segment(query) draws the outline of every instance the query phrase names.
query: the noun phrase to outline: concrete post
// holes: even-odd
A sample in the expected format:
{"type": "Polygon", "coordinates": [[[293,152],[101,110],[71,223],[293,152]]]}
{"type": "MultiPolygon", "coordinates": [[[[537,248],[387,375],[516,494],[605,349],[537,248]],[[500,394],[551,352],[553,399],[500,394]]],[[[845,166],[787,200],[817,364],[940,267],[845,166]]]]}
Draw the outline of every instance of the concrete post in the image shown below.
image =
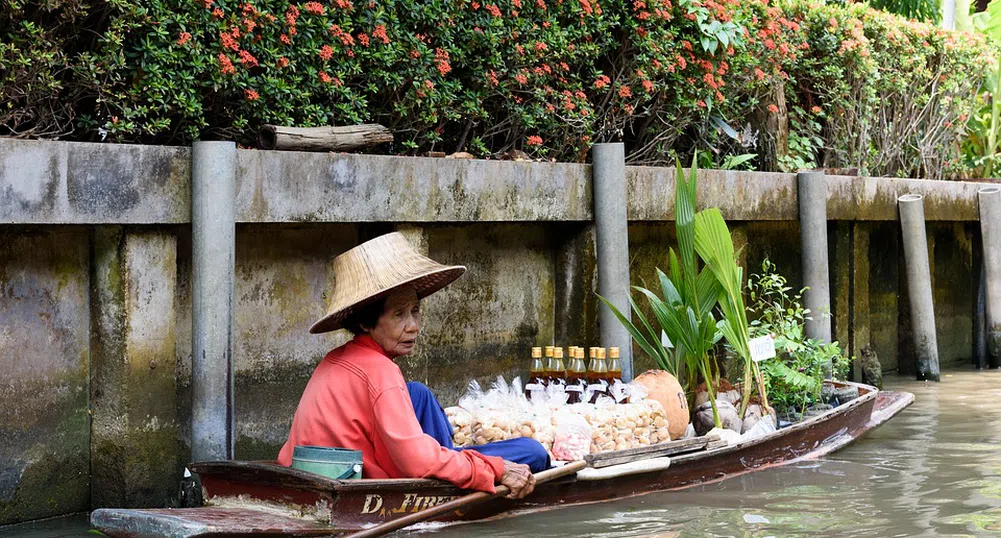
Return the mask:
{"type": "Polygon", "coordinates": [[[986,187],[978,191],[984,267],[986,288],[986,332],[988,360],[990,367],[995,368],[1001,365],[1001,187],[986,187]]]}
{"type": "Polygon", "coordinates": [[[829,270],[827,222],[827,197],[826,178],[823,171],[806,171],[797,174],[804,285],[808,288],[804,295],[804,306],[810,310],[811,319],[805,323],[806,337],[830,343],[832,338],[831,325],[830,279],[829,270]]]}
{"type": "MultiPolygon", "coordinates": [[[[630,317],[629,295],[630,289],[628,243],[628,230],[624,148],[623,143],[606,143],[593,146],[593,159],[592,174],[599,294],[610,302],[626,316],[630,317]]],[[[601,304],[599,311],[601,346],[605,347],[620,346],[623,379],[627,381],[633,379],[631,336],[606,305],[601,304]]]]}
{"type": "Polygon", "coordinates": [[[234,142],[194,142],[192,150],[192,428],[192,459],[198,461],[233,459],[234,440],[233,399],[233,369],[232,358],[235,250],[235,194],[236,150],[234,142]]]}
{"type": "Polygon", "coordinates": [[[917,373],[917,380],[939,381],[940,374],[934,311],[926,231],[922,195],[908,194],[898,198],[903,241],[912,327],[915,346],[917,373]]]}

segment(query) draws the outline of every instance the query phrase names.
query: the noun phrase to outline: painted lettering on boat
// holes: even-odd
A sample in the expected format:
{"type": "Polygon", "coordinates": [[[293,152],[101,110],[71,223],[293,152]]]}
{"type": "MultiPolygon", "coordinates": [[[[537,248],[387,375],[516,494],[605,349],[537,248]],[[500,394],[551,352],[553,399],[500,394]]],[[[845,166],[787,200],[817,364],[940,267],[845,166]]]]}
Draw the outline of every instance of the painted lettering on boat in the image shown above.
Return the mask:
{"type": "Polygon", "coordinates": [[[460,496],[447,496],[421,495],[413,493],[405,493],[402,501],[394,508],[385,505],[382,495],[376,494],[370,494],[366,495],[365,502],[360,514],[378,514],[382,517],[394,514],[400,514],[406,512],[414,513],[437,506],[458,498],[460,496]]]}

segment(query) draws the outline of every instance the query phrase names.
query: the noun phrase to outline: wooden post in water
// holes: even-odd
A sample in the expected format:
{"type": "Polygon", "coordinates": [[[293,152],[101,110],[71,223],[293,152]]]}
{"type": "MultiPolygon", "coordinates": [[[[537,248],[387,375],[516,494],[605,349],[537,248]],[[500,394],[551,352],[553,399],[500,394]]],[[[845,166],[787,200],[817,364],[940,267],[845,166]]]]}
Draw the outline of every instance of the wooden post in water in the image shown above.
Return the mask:
{"type": "Polygon", "coordinates": [[[908,194],[898,198],[898,205],[902,230],[912,327],[916,355],[917,379],[939,381],[940,375],[933,301],[925,221],[922,195],[908,194]]]}
{"type": "Polygon", "coordinates": [[[986,334],[988,363],[991,368],[1001,367],[1001,188],[992,186],[980,189],[978,193],[981,231],[983,250],[983,268],[985,279],[986,334]]]}

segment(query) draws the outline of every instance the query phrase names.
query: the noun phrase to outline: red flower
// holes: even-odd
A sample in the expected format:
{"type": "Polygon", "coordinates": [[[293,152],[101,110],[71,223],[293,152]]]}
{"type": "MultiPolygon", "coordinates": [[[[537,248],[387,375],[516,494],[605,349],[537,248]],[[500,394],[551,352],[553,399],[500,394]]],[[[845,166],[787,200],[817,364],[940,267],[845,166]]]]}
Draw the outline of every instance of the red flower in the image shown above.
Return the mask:
{"type": "Polygon", "coordinates": [[[765,47],[771,50],[773,50],[777,47],[772,39],[766,39],[764,43],[765,47]]]}
{"type": "Polygon", "coordinates": [[[334,52],[332,48],[328,45],[323,45],[320,49],[318,53],[319,57],[324,61],[328,60],[332,57],[334,52]]]}
{"type": "Polygon", "coordinates": [[[496,76],[496,73],[492,70],[490,70],[487,74],[488,84],[492,86],[497,86],[499,82],[496,76]]]}
{"type": "Polygon", "coordinates": [[[515,8],[520,9],[522,8],[522,5],[520,0],[512,0],[512,4],[515,8]]]}
{"type": "Polygon", "coordinates": [[[289,60],[285,57],[281,57],[277,62],[277,67],[282,68],[287,67],[289,64],[289,60]]]}
{"type": "Polygon", "coordinates": [[[631,90],[629,86],[621,86],[618,92],[619,96],[623,98],[627,98],[631,96],[631,90]]]}
{"type": "Polygon", "coordinates": [[[527,138],[526,144],[530,146],[537,146],[542,145],[543,141],[542,138],[536,135],[532,135],[527,138]]]}
{"type": "Polygon", "coordinates": [[[626,105],[623,107],[627,114],[631,114],[633,113],[635,109],[634,106],[630,105],[626,105]]]}
{"type": "Polygon", "coordinates": [[[702,108],[706,108],[707,105],[706,104],[703,100],[700,100],[696,103],[698,107],[702,108]]]}
{"type": "Polygon", "coordinates": [[[232,63],[230,59],[224,54],[219,54],[218,57],[220,65],[220,69],[223,74],[231,74],[235,73],[235,68],[232,63]]]}
{"type": "Polygon", "coordinates": [[[416,50],[411,50],[410,53],[410,57],[413,59],[418,59],[420,56],[420,52],[419,52],[416,50]]]}
{"type": "Polygon", "coordinates": [[[202,3],[206,9],[209,8],[213,5],[214,1],[215,0],[200,0],[202,1],[202,3]]]}
{"type": "Polygon", "coordinates": [[[222,42],[223,47],[236,51],[239,50],[239,45],[238,41],[234,36],[227,32],[223,32],[220,36],[221,44],[222,42]]]}
{"type": "Polygon", "coordinates": [[[547,45],[540,41],[536,43],[534,47],[536,51],[541,52],[546,50],[547,49],[547,45]]]}
{"type": "Polygon", "coordinates": [[[585,13],[589,15],[593,13],[593,9],[589,1],[590,0],[578,0],[581,6],[585,13]]]}
{"type": "Polygon", "coordinates": [[[353,8],[353,6],[350,0],[334,0],[335,5],[339,8],[349,10],[353,8]]]}
{"type": "Polygon", "coordinates": [[[363,46],[368,47],[370,44],[370,39],[368,35],[364,33],[360,33],[358,36],[358,40],[363,46]]]}
{"type": "Polygon", "coordinates": [[[604,75],[600,75],[594,83],[594,89],[601,89],[607,86],[610,82],[610,78],[604,75]]]}
{"type": "Polygon", "coordinates": [[[258,62],[255,57],[245,50],[240,50],[239,54],[241,61],[243,64],[249,67],[254,67],[258,65],[258,62]]]}
{"type": "Polygon", "coordinates": [[[212,11],[212,16],[216,18],[222,19],[224,17],[224,13],[221,9],[217,8],[212,11]]]}
{"type": "Polygon", "coordinates": [[[654,84],[649,80],[642,80],[642,85],[644,89],[647,93],[652,93],[652,92],[654,88],[654,84]]]}
{"type": "Polygon", "coordinates": [[[766,74],[759,68],[755,68],[754,73],[755,71],[755,77],[759,80],[763,80],[766,76],[766,74]]]}
{"type": "Polygon", "coordinates": [[[811,109],[811,112],[815,114],[820,114],[822,111],[821,107],[817,106],[813,106],[811,109]]]}
{"type": "Polygon", "coordinates": [[[380,40],[385,44],[389,44],[390,42],[384,25],[377,25],[372,32],[372,37],[376,38],[380,40]]]}
{"type": "Polygon", "coordinates": [[[767,108],[769,112],[773,113],[774,114],[778,113],[779,111],[778,107],[774,104],[769,104],[767,108]]]}
{"type": "Polygon", "coordinates": [[[318,76],[319,80],[324,83],[330,83],[331,81],[331,77],[324,71],[319,71],[318,76]]]}
{"type": "Polygon", "coordinates": [[[183,45],[188,42],[191,38],[192,37],[190,33],[188,32],[181,32],[179,35],[179,39],[177,40],[177,44],[179,45],[183,45]]]}
{"type": "Polygon", "coordinates": [[[308,2],[303,6],[305,10],[311,13],[321,15],[325,13],[325,8],[318,2],[312,1],[308,2]]]}
{"type": "Polygon", "coordinates": [[[523,85],[527,84],[528,80],[526,75],[522,73],[519,73],[514,77],[517,82],[521,85],[523,85]]]}
{"type": "Polygon", "coordinates": [[[258,99],[259,95],[257,91],[252,89],[247,89],[245,90],[246,98],[248,101],[254,101],[258,99]]]}
{"type": "Polygon", "coordinates": [[[290,45],[291,43],[289,36],[285,34],[281,34],[280,36],[280,40],[283,44],[290,45]]]}
{"type": "Polygon", "coordinates": [[[546,10],[546,5],[544,1],[545,0],[536,0],[535,5],[541,10],[546,10]]]}
{"type": "Polygon", "coordinates": [[[485,8],[489,13],[495,17],[502,17],[502,14],[498,7],[492,4],[489,4],[485,6],[485,8]]]}
{"type": "Polygon", "coordinates": [[[425,87],[429,90],[433,90],[435,87],[434,83],[430,80],[425,80],[425,84],[424,82],[425,87]]]}

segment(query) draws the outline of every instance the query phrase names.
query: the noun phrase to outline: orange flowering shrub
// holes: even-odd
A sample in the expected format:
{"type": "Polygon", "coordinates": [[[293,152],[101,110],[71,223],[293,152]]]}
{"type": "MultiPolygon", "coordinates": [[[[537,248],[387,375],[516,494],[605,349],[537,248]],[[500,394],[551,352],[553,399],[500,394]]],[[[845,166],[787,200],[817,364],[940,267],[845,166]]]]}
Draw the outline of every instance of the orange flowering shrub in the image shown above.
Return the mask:
{"type": "Polygon", "coordinates": [[[0,15],[0,87],[8,107],[0,110],[0,133],[184,145],[195,139],[231,139],[251,144],[261,123],[308,126],[380,122],[397,133],[391,152],[403,154],[464,150],[483,156],[514,149],[557,160],[582,161],[593,142],[625,140],[630,162],[655,164],[698,149],[713,148],[720,162],[726,154],[755,153],[762,118],[781,112],[774,92],[781,92],[791,123],[791,144],[800,163],[868,168],[871,173],[942,175],[951,165],[950,145],[963,131],[962,115],[970,107],[981,67],[992,55],[982,42],[856,5],[818,4],[803,0],[319,0],[69,0],[57,3],[26,0],[0,15]],[[89,31],[77,37],[71,29],[85,26],[89,31]],[[909,139],[891,145],[901,132],[909,139]]]}

